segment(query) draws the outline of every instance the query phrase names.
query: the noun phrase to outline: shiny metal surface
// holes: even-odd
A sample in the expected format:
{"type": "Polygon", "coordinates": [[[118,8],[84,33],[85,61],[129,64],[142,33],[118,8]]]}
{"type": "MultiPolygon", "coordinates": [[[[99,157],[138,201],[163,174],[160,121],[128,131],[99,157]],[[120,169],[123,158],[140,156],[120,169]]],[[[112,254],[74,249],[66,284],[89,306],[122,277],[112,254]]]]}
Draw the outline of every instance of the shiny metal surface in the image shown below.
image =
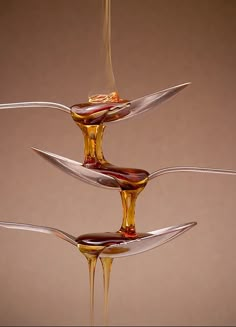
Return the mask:
{"type": "Polygon", "coordinates": [[[67,233],[55,228],[42,226],[34,225],[30,224],[18,223],[10,222],[0,221],[0,227],[11,229],[23,230],[37,232],[49,234],[51,234],[64,240],[72,244],[73,245],[77,246],[77,244],[75,240],[76,238],[67,233]]]}
{"type": "Polygon", "coordinates": [[[63,111],[67,113],[70,113],[70,108],[62,104],[50,102],[45,102],[39,101],[41,102],[24,102],[12,103],[0,104],[0,110],[9,109],[15,109],[34,108],[50,108],[59,110],[63,111]]]}
{"type": "Polygon", "coordinates": [[[232,175],[236,175],[236,171],[234,170],[227,169],[211,168],[185,166],[178,166],[174,167],[168,167],[160,169],[154,172],[149,175],[149,180],[151,180],[162,175],[172,173],[185,172],[204,173],[212,173],[219,174],[232,175]]]}
{"type": "Polygon", "coordinates": [[[196,222],[189,222],[191,223],[182,224],[161,229],[149,232],[151,236],[146,236],[142,238],[134,240],[130,240],[119,244],[115,244],[107,247],[101,252],[100,257],[109,257],[113,258],[124,257],[141,253],[155,248],[175,238],[196,225],[196,222]]]}
{"type": "Polygon", "coordinates": [[[162,103],[166,101],[175,95],[186,87],[192,83],[186,83],[175,86],[153,93],[128,102],[120,106],[115,107],[110,109],[104,119],[104,122],[110,122],[115,121],[115,122],[133,117],[143,113],[149,110],[153,109],[162,103]]]}
{"type": "Polygon", "coordinates": [[[32,148],[35,152],[48,161],[54,165],[70,175],[79,179],[82,181],[95,186],[111,189],[120,189],[119,185],[115,178],[112,177],[91,169],[85,167],[80,163],[76,161],[66,158],[50,152],[40,150],[36,148],[32,148]]]}
{"type": "MultiPolygon", "coordinates": [[[[150,250],[167,242],[182,234],[184,232],[196,225],[196,222],[188,223],[169,227],[149,232],[150,236],[146,236],[135,240],[128,240],[119,244],[109,245],[111,246],[106,246],[99,256],[102,257],[109,257],[113,258],[124,257],[138,254],[150,250]]],[[[35,225],[29,224],[0,221],[0,227],[11,229],[30,231],[44,233],[53,235],[61,239],[70,243],[75,246],[78,246],[77,242],[75,237],[65,232],[55,228],[35,225]]]]}

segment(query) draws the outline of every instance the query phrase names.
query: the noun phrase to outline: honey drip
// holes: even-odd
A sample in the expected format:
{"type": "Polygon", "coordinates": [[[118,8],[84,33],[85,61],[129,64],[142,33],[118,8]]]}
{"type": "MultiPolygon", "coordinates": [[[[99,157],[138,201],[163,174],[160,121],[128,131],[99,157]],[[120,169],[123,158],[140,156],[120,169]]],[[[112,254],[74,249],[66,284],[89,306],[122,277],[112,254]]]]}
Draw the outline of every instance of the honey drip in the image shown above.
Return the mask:
{"type": "Polygon", "coordinates": [[[103,48],[104,52],[105,60],[104,72],[105,76],[105,84],[108,84],[102,86],[109,90],[105,95],[100,93],[89,96],[89,103],[100,103],[115,102],[119,102],[120,100],[118,93],[116,91],[116,84],[113,69],[112,61],[111,38],[111,0],[103,0],[103,32],[102,30],[103,38],[103,48]]]}
{"type": "MultiPolygon", "coordinates": [[[[106,57],[106,70],[107,76],[110,86],[113,91],[105,94],[97,94],[90,96],[87,103],[77,104],[71,107],[71,113],[72,117],[83,133],[84,139],[84,159],[83,166],[91,169],[96,170],[115,178],[119,185],[123,211],[122,223],[120,229],[114,233],[98,233],[81,235],[77,240],[79,250],[84,254],[88,262],[89,268],[90,292],[90,305],[91,325],[94,325],[94,282],[95,270],[98,257],[103,253],[100,259],[103,270],[104,294],[104,325],[108,325],[108,298],[110,278],[110,274],[113,260],[109,255],[130,251],[128,247],[108,247],[111,245],[124,242],[128,239],[136,239],[148,235],[136,233],[135,216],[135,207],[138,196],[147,184],[149,173],[142,169],[118,167],[110,163],[105,159],[102,148],[103,135],[105,128],[102,122],[116,119],[117,112],[114,104],[128,102],[120,98],[116,90],[111,57],[111,5],[110,0],[104,0],[104,15],[103,38],[106,57]],[[110,110],[113,110],[112,117],[108,115],[110,110]]],[[[118,118],[129,113],[129,109],[118,112],[118,118]]]]}
{"type": "Polygon", "coordinates": [[[137,198],[139,194],[142,190],[144,188],[139,188],[135,190],[123,190],[120,192],[122,201],[123,211],[123,218],[121,227],[119,231],[120,232],[124,233],[127,237],[133,235],[131,236],[136,236],[135,219],[135,206],[137,198]]]}
{"type": "Polygon", "coordinates": [[[89,168],[100,168],[101,166],[102,165],[107,163],[106,159],[104,157],[102,146],[103,134],[105,127],[103,124],[97,125],[85,125],[78,123],[76,124],[79,126],[83,133],[84,137],[84,161],[83,165],[89,168]]]}
{"type": "Polygon", "coordinates": [[[91,326],[94,326],[94,292],[94,286],[95,272],[97,260],[97,255],[89,255],[88,253],[84,253],[84,254],[87,259],[89,267],[89,273],[90,291],[90,316],[91,326]]]}
{"type": "Polygon", "coordinates": [[[96,267],[97,259],[100,253],[103,249],[105,247],[85,246],[81,245],[80,244],[79,249],[81,252],[86,258],[88,263],[89,273],[90,296],[90,322],[91,326],[94,326],[94,289],[95,271],[96,267]]]}
{"type": "MultiPolygon", "coordinates": [[[[71,114],[83,133],[84,139],[84,161],[83,165],[88,168],[96,170],[108,175],[114,177],[119,184],[123,210],[123,215],[121,227],[116,233],[104,233],[83,235],[77,239],[80,251],[84,254],[88,261],[89,266],[90,284],[90,302],[91,322],[92,326],[94,322],[94,278],[97,259],[102,251],[108,255],[116,252],[117,250],[122,252],[129,251],[125,248],[108,248],[106,251],[106,247],[112,244],[119,243],[128,239],[140,238],[145,234],[137,234],[135,223],[135,207],[137,198],[146,185],[148,180],[148,172],[142,169],[118,167],[110,163],[105,159],[102,148],[103,135],[105,127],[102,123],[98,124],[85,124],[78,120],[78,116],[71,114]]],[[[110,273],[113,259],[109,257],[100,258],[103,269],[104,291],[104,325],[108,325],[108,298],[110,277],[110,273]]],[[[90,120],[92,118],[87,115],[86,119],[90,120]]]]}
{"type": "Polygon", "coordinates": [[[104,325],[107,326],[108,326],[109,319],[108,312],[108,300],[109,290],[110,280],[110,276],[113,260],[114,259],[110,258],[106,257],[108,258],[100,258],[101,264],[102,262],[103,272],[104,290],[104,325]]]}
{"type": "Polygon", "coordinates": [[[88,262],[89,270],[90,296],[90,320],[91,326],[94,326],[94,284],[95,270],[98,257],[103,251],[104,257],[100,257],[100,260],[102,264],[103,272],[104,294],[104,325],[107,326],[109,321],[108,312],[108,300],[110,279],[110,275],[113,259],[109,257],[104,256],[107,255],[121,253],[128,251],[129,250],[125,248],[109,247],[110,245],[119,244],[123,242],[127,241],[127,239],[135,239],[144,237],[148,235],[147,233],[141,233],[127,237],[124,233],[120,232],[112,233],[107,232],[103,233],[94,233],[86,234],[79,236],[76,240],[78,244],[78,248],[80,251],[86,258],[88,262]]]}
{"type": "Polygon", "coordinates": [[[104,10],[104,15],[103,34],[103,40],[105,49],[106,59],[106,66],[110,84],[113,90],[117,89],[116,88],[112,62],[111,43],[111,0],[103,0],[104,10]]]}
{"type": "Polygon", "coordinates": [[[101,172],[115,178],[119,184],[121,189],[120,193],[121,195],[123,210],[123,219],[121,227],[119,231],[127,234],[127,236],[136,234],[135,227],[135,204],[138,196],[146,185],[148,178],[148,172],[140,169],[118,167],[109,163],[105,158],[103,153],[102,146],[103,133],[105,128],[104,124],[96,125],[83,125],[77,123],[84,135],[84,166],[101,172]]]}
{"type": "Polygon", "coordinates": [[[141,189],[145,187],[147,182],[149,173],[143,169],[129,168],[125,168],[116,166],[110,163],[105,159],[102,148],[102,144],[105,127],[103,124],[95,125],[87,125],[80,123],[76,121],[77,125],[79,126],[83,133],[84,137],[84,161],[83,165],[88,168],[97,170],[103,173],[113,177],[118,181],[122,190],[132,190],[141,189]]]}

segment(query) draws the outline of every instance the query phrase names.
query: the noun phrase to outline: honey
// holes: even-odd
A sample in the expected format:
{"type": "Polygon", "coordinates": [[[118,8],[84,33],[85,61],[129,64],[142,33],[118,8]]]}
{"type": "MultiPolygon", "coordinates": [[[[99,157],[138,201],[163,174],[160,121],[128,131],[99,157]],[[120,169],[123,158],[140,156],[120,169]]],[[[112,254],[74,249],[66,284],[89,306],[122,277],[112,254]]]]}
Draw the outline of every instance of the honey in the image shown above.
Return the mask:
{"type": "Polygon", "coordinates": [[[104,44],[106,51],[106,67],[112,91],[106,94],[99,93],[88,97],[88,101],[84,103],[76,104],[71,107],[71,116],[83,133],[84,141],[84,157],[83,166],[87,168],[99,171],[114,178],[120,187],[120,192],[123,214],[121,225],[119,229],[115,232],[96,233],[84,234],[77,238],[78,247],[80,251],[87,259],[89,268],[90,294],[90,307],[91,325],[94,325],[94,279],[97,259],[100,258],[103,270],[104,290],[104,324],[108,325],[108,296],[111,270],[113,261],[112,254],[129,251],[124,247],[120,248],[108,246],[147,236],[136,231],[135,213],[135,206],[138,197],[147,184],[149,173],[143,169],[119,167],[108,162],[105,158],[102,147],[104,131],[105,127],[104,123],[123,117],[129,114],[130,110],[128,105],[123,108],[122,105],[128,104],[128,101],[121,98],[116,90],[111,58],[111,27],[110,22],[111,18],[110,5],[110,0],[104,0],[104,44]],[[102,257],[99,256],[103,253],[102,257]]]}
{"type": "Polygon", "coordinates": [[[104,325],[108,325],[108,297],[110,280],[110,276],[113,260],[113,259],[110,255],[123,252],[127,250],[124,248],[111,248],[105,249],[111,245],[119,244],[127,241],[128,240],[132,240],[144,237],[149,234],[143,233],[128,236],[120,231],[115,233],[108,232],[102,233],[92,233],[81,235],[75,240],[78,244],[78,248],[82,254],[86,257],[88,263],[89,271],[90,295],[90,322],[92,327],[94,324],[94,283],[96,264],[100,254],[104,252],[107,257],[99,257],[102,264],[103,271],[104,293],[104,325]]]}

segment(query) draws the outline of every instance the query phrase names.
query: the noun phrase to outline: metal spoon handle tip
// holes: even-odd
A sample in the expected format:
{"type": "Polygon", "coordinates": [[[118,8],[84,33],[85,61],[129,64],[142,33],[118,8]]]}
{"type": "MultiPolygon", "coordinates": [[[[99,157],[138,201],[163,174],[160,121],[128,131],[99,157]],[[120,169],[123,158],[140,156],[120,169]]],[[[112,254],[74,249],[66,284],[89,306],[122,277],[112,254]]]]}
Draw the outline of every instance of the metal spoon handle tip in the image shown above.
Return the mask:
{"type": "Polygon", "coordinates": [[[11,229],[20,230],[30,231],[48,234],[51,234],[68,242],[72,244],[73,245],[77,246],[77,244],[75,240],[76,238],[73,236],[65,232],[55,228],[43,226],[29,224],[19,223],[12,222],[0,221],[0,227],[11,229]]]}
{"type": "Polygon", "coordinates": [[[162,175],[172,173],[186,172],[203,173],[211,173],[227,175],[236,175],[236,171],[235,170],[225,169],[215,168],[201,167],[181,166],[177,166],[175,167],[168,167],[160,169],[156,171],[155,171],[149,175],[149,180],[151,180],[162,175]]]}
{"type": "Polygon", "coordinates": [[[68,107],[62,104],[51,102],[47,102],[39,101],[41,102],[35,101],[37,102],[26,102],[10,103],[0,104],[0,110],[9,109],[14,109],[33,108],[50,108],[60,110],[70,114],[71,111],[72,110],[68,107]]]}

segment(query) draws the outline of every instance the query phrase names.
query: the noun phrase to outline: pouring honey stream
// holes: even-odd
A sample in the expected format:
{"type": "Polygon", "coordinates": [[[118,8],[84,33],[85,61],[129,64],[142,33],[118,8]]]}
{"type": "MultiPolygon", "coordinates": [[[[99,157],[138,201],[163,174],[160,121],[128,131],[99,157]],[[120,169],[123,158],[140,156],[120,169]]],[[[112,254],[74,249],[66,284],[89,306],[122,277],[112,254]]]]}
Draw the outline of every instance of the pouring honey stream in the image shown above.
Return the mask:
{"type": "MultiPolygon", "coordinates": [[[[147,235],[136,232],[135,217],[135,207],[138,196],[147,184],[149,173],[141,169],[119,167],[108,162],[105,158],[103,152],[102,145],[105,126],[103,122],[107,117],[109,110],[113,110],[116,105],[124,104],[128,101],[121,98],[116,90],[115,80],[112,66],[111,45],[111,0],[103,0],[103,46],[105,63],[104,70],[106,76],[103,84],[108,86],[107,92],[99,92],[88,97],[88,102],[77,104],[71,107],[71,114],[73,119],[82,131],[84,139],[84,157],[83,166],[90,169],[96,170],[112,177],[116,180],[120,187],[120,193],[123,211],[121,227],[115,232],[93,233],[82,235],[77,239],[79,249],[85,256],[88,262],[89,268],[90,290],[90,315],[91,325],[94,325],[94,281],[97,259],[106,246],[123,242],[132,239],[136,239],[147,235]]],[[[108,325],[108,294],[110,279],[110,275],[113,259],[104,256],[100,258],[103,270],[104,290],[104,324],[108,325]]],[[[112,251],[117,251],[117,248],[113,248],[112,251]]]]}
{"type": "MultiPolygon", "coordinates": [[[[122,223],[118,231],[114,232],[98,233],[86,234],[81,236],[77,239],[79,250],[84,254],[88,261],[89,266],[90,284],[90,301],[91,325],[94,321],[94,280],[96,263],[99,255],[104,249],[108,245],[124,242],[128,239],[136,239],[144,236],[144,233],[140,234],[136,232],[135,215],[135,207],[138,196],[147,184],[149,173],[142,169],[119,167],[108,162],[105,158],[102,147],[105,127],[103,123],[103,116],[105,117],[108,109],[111,104],[123,102],[119,97],[117,91],[107,96],[97,96],[90,98],[88,103],[80,104],[72,106],[71,114],[73,119],[82,131],[84,138],[84,159],[83,166],[87,168],[99,171],[116,179],[120,187],[120,193],[123,211],[122,223]],[[93,109],[93,105],[99,103],[99,108],[93,109]],[[85,110],[86,107],[90,110],[85,110]]],[[[104,283],[104,323],[108,324],[108,293],[111,267],[113,259],[105,258],[100,258],[102,263],[104,283]]]]}

